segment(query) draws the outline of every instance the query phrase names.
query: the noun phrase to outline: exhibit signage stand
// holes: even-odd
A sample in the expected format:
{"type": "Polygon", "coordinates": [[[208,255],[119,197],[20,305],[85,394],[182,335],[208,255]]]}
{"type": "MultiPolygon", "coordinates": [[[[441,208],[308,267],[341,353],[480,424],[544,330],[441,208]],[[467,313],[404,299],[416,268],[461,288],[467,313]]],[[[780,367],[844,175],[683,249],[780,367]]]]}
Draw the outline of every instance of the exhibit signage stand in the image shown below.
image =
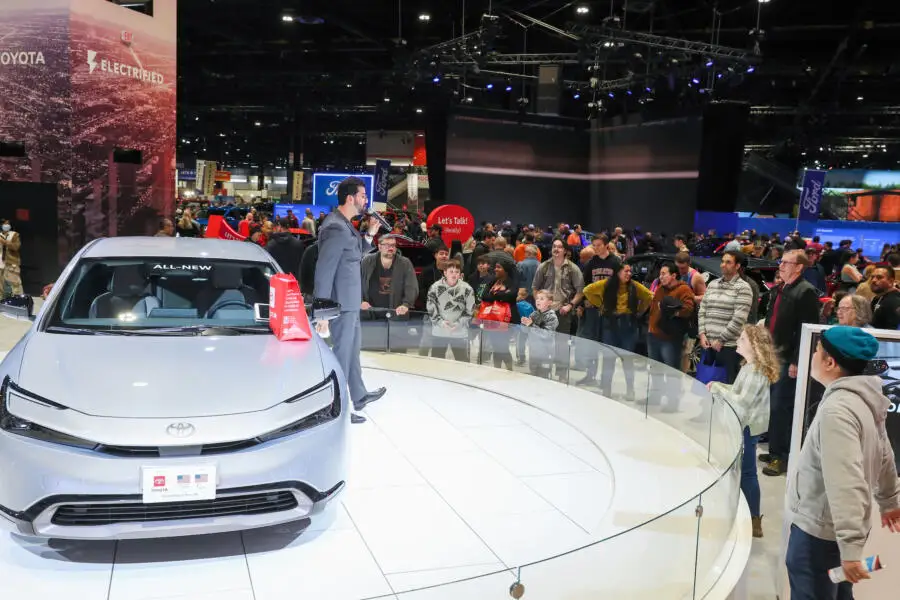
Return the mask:
{"type": "MultiPolygon", "coordinates": [[[[810,364],[822,332],[831,326],[803,324],[802,328],[792,429],[791,455],[786,476],[789,482],[796,476],[797,460],[807,431],[821,397],[822,387],[810,378],[810,364]]],[[[883,392],[891,401],[886,426],[896,456],[900,456],[900,413],[898,409],[900,394],[900,331],[868,329],[879,341],[880,347],[876,360],[882,368],[880,374],[883,380],[883,392]]],[[[890,555],[900,559],[900,544],[881,528],[879,510],[874,505],[872,528],[866,548],[865,556],[879,554],[890,565],[890,555]]],[[[854,587],[854,597],[863,600],[892,597],[897,584],[897,574],[886,571],[854,587]]],[[[788,508],[789,500],[786,496],[785,501],[782,526],[782,540],[776,588],[781,591],[779,598],[783,600],[791,599],[786,569],[784,565],[791,523],[788,508]]]]}

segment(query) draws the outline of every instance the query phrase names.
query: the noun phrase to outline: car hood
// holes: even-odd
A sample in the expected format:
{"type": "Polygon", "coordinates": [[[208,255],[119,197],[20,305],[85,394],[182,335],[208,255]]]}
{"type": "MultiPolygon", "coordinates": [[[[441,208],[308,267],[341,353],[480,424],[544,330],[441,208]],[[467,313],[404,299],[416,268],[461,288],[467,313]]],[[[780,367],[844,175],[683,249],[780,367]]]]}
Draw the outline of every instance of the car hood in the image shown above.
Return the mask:
{"type": "Polygon", "coordinates": [[[76,335],[39,332],[33,335],[26,346],[16,383],[29,392],[83,413],[96,416],[141,418],[210,416],[243,413],[267,409],[321,382],[325,376],[317,342],[279,342],[273,335],[249,335],[210,337],[76,335]]]}

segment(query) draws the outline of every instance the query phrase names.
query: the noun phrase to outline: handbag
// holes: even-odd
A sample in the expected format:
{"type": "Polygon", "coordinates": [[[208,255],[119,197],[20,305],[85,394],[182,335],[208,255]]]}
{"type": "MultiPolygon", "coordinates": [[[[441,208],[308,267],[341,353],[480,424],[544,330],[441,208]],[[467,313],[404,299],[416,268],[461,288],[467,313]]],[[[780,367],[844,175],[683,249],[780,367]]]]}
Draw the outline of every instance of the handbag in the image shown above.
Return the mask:
{"type": "Polygon", "coordinates": [[[476,316],[477,319],[483,323],[485,329],[506,331],[512,316],[511,309],[508,303],[504,302],[487,302],[483,301],[476,316]]]}
{"type": "Polygon", "coordinates": [[[698,363],[696,369],[696,379],[702,383],[707,384],[713,382],[727,382],[727,371],[725,367],[716,363],[715,356],[708,350],[704,350],[698,363]]]}

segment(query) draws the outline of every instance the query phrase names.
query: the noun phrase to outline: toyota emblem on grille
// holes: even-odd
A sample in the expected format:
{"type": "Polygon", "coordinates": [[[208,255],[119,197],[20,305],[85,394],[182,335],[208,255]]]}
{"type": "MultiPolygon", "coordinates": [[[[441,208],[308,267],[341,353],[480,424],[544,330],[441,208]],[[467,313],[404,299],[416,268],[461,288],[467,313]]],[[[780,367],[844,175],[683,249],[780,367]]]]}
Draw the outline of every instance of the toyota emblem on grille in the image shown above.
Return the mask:
{"type": "Polygon", "coordinates": [[[166,429],[167,434],[174,437],[181,438],[189,437],[195,433],[195,428],[192,424],[183,422],[170,424],[166,429]]]}

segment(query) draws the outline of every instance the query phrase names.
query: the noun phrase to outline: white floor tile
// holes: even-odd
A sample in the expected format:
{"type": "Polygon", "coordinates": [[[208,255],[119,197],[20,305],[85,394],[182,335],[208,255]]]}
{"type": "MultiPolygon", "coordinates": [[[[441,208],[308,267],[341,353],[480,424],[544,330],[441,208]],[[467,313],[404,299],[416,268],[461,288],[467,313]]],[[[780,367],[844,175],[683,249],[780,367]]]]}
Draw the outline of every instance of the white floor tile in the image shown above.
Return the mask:
{"type": "Polygon", "coordinates": [[[319,600],[353,600],[391,593],[391,588],[358,532],[352,529],[304,533],[298,536],[284,536],[280,539],[247,531],[244,536],[250,573],[256,600],[319,600]]]}
{"type": "Polygon", "coordinates": [[[112,570],[115,542],[80,542],[56,540],[46,542],[30,541],[3,533],[0,537],[0,595],[6,598],[50,599],[55,598],[77,598],[81,600],[106,599],[112,570]]]}
{"type": "Polygon", "coordinates": [[[563,514],[555,510],[546,512],[517,515],[487,515],[469,518],[468,523],[478,535],[507,566],[518,566],[547,558],[585,546],[592,542],[592,536],[586,533],[563,514]]]}
{"type": "Polygon", "coordinates": [[[405,593],[418,599],[419,592],[411,593],[426,587],[438,585],[448,585],[452,588],[456,584],[472,578],[484,578],[488,576],[493,580],[500,571],[508,575],[512,580],[513,574],[500,562],[470,566],[392,574],[387,576],[392,588],[403,599],[405,593]]]}
{"type": "Polygon", "coordinates": [[[151,540],[122,541],[118,543],[109,600],[144,600],[167,595],[209,594],[234,590],[252,589],[239,533],[215,535],[151,540]]]}
{"type": "Polygon", "coordinates": [[[465,429],[466,434],[479,445],[482,449],[495,458],[510,471],[519,476],[531,476],[589,471],[593,470],[590,466],[528,426],[512,426],[508,427],[482,427],[465,429]]]}
{"type": "Polygon", "coordinates": [[[555,507],[588,532],[593,533],[597,531],[606,515],[613,497],[613,488],[610,479],[601,473],[588,472],[523,478],[526,484],[555,507]]]}
{"type": "Polygon", "coordinates": [[[351,517],[385,574],[491,563],[498,560],[464,522],[430,486],[413,486],[383,490],[349,490],[344,502],[351,517]]]}

